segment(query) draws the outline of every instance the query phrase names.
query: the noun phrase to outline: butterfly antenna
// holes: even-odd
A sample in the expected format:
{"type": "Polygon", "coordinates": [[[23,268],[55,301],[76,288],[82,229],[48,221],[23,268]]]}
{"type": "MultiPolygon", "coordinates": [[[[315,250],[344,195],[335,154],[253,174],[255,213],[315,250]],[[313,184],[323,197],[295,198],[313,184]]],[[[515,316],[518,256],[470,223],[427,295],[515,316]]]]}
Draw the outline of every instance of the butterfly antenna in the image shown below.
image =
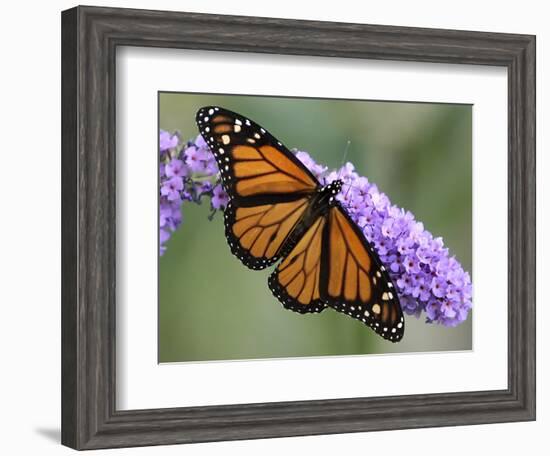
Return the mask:
{"type": "Polygon", "coordinates": [[[348,140],[344,151],[343,157],[339,171],[338,175],[338,179],[340,179],[342,169],[345,164],[350,147],[351,143],[351,140],[348,140]]]}
{"type": "Polygon", "coordinates": [[[352,187],[350,184],[348,187],[348,192],[347,190],[346,195],[345,197],[347,201],[347,198],[352,187]]]}

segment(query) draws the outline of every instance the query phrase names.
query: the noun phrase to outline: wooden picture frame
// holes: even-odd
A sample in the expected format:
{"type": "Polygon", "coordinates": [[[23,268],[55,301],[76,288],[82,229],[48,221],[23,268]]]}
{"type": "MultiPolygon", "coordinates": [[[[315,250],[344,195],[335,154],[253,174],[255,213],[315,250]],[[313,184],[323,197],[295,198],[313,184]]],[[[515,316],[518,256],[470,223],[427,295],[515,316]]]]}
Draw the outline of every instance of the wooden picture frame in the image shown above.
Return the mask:
{"type": "Polygon", "coordinates": [[[92,7],[78,7],[62,12],[62,443],[76,449],[89,449],[290,436],[535,420],[535,36],[382,26],[92,7]],[[118,46],[133,46],[228,51],[499,66],[508,68],[508,369],[508,388],[504,390],[347,399],[118,411],[115,405],[115,299],[116,295],[115,246],[115,51],[118,46]]]}

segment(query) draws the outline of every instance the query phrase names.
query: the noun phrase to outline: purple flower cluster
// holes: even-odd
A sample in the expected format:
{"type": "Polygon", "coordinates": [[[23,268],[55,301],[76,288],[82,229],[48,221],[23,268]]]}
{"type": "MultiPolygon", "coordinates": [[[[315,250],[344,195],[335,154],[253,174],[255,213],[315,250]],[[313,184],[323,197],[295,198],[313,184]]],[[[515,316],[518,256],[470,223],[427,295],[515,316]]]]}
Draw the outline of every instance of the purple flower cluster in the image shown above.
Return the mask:
{"type": "MultiPolygon", "coordinates": [[[[427,323],[435,322],[448,326],[455,326],[466,320],[472,305],[472,286],[469,274],[465,272],[455,257],[450,255],[441,238],[433,236],[410,212],[391,204],[387,196],[366,178],[358,175],[351,163],[346,163],[340,170],[329,172],[327,167],[317,164],[306,151],[295,151],[297,158],[325,185],[339,178],[344,182],[343,190],[338,196],[339,200],[373,245],[389,271],[399,294],[401,306],[406,313],[418,317],[425,311],[427,323]]],[[[227,206],[228,198],[221,185],[217,164],[206,143],[200,135],[194,140],[182,145],[179,136],[160,130],[160,255],[166,251],[165,245],[172,233],[182,224],[182,205],[185,200],[200,204],[203,196],[210,197],[211,215],[227,206]]]]}
{"type": "Polygon", "coordinates": [[[348,163],[339,170],[326,173],[312,159],[306,152],[297,152],[297,156],[325,185],[338,178],[344,182],[343,190],[337,197],[353,219],[363,231],[368,241],[373,244],[381,259],[390,272],[391,277],[397,287],[402,308],[407,314],[419,317],[424,310],[429,323],[435,322],[448,326],[456,326],[466,320],[472,305],[472,287],[469,273],[465,272],[455,257],[450,255],[441,237],[434,238],[430,232],[424,229],[423,224],[415,220],[414,215],[410,212],[391,204],[387,196],[365,177],[360,176],[356,173],[352,164],[348,163]]]}
{"type": "Polygon", "coordinates": [[[201,204],[202,196],[209,196],[211,200],[212,215],[217,210],[223,209],[227,204],[228,198],[219,181],[218,169],[215,160],[203,138],[199,135],[196,139],[182,146],[178,135],[161,130],[159,143],[160,155],[160,191],[159,229],[160,251],[161,256],[166,250],[166,244],[172,233],[182,224],[182,205],[185,200],[201,204]]]}

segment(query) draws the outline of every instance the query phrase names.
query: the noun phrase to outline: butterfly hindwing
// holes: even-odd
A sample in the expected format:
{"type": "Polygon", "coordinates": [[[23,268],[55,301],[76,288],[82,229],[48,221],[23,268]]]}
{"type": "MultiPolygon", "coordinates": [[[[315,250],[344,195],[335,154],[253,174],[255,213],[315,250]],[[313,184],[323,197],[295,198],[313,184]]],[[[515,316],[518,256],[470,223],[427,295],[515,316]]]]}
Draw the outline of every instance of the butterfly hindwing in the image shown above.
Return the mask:
{"type": "Polygon", "coordinates": [[[322,243],[326,222],[326,217],[318,217],[316,221],[310,226],[292,249],[271,275],[268,282],[271,290],[280,302],[288,309],[301,313],[321,312],[326,306],[322,299],[321,294],[320,276],[322,256],[322,243]]]}
{"type": "Polygon", "coordinates": [[[381,262],[377,254],[367,241],[363,234],[341,206],[337,205],[329,210],[323,241],[323,256],[321,272],[321,281],[324,285],[322,292],[325,302],[333,308],[363,322],[384,338],[396,342],[400,340],[404,333],[404,319],[396,291],[387,271],[381,262]]]}
{"type": "Polygon", "coordinates": [[[253,205],[247,205],[247,200],[238,199],[230,200],[224,213],[225,233],[232,252],[236,256],[248,267],[252,269],[262,269],[274,263],[284,255],[286,241],[300,221],[309,204],[309,197],[301,197],[296,199],[275,203],[268,199],[263,202],[255,201],[253,205]]]}

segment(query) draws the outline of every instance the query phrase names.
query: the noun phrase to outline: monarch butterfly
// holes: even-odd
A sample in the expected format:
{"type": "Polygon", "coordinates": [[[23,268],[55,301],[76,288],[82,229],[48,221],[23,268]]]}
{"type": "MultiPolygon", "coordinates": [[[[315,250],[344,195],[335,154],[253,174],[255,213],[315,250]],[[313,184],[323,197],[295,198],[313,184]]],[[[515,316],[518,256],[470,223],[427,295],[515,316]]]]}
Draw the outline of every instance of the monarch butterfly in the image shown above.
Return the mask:
{"type": "Polygon", "coordinates": [[[223,186],[230,199],[224,213],[225,234],[232,252],[250,269],[263,269],[281,260],[268,280],[269,288],[285,308],[301,313],[320,312],[329,307],[361,321],[387,340],[398,342],[404,335],[404,318],[394,285],[376,252],[336,198],[344,184],[338,179],[325,186],[279,141],[263,128],[245,117],[220,107],[208,106],[198,110],[196,120],[199,130],[215,157],[220,171],[223,186]]]}

